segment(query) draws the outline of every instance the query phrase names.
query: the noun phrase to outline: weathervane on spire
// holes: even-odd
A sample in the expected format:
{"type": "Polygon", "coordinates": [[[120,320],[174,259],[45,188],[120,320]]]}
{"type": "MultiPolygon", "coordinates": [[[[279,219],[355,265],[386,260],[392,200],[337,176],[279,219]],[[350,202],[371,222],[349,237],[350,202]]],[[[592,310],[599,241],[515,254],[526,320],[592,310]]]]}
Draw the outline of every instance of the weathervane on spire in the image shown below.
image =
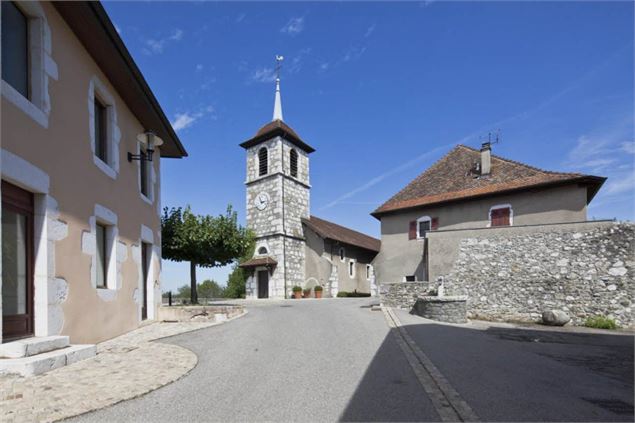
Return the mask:
{"type": "Polygon", "coordinates": [[[275,55],[276,65],[275,69],[276,75],[276,86],[274,107],[273,120],[278,120],[283,121],[282,111],[280,89],[280,71],[284,57],[280,55],[275,55]]]}

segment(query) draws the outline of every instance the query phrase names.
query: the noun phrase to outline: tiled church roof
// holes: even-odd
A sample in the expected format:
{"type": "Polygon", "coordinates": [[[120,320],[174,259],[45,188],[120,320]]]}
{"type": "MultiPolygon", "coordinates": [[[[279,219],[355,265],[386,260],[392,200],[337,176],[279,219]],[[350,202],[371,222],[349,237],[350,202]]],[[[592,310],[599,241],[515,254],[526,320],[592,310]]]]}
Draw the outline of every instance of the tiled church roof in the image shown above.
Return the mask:
{"type": "Polygon", "coordinates": [[[379,252],[380,248],[380,240],[331,222],[312,216],[308,219],[302,218],[303,223],[323,238],[337,241],[362,248],[374,252],[379,252]]]}
{"type": "Polygon", "coordinates": [[[277,136],[281,136],[306,152],[311,153],[315,151],[315,149],[305,143],[293,129],[282,120],[275,120],[268,123],[259,129],[254,137],[240,144],[240,146],[246,149],[254,146],[262,142],[277,136]]]}
{"type": "Polygon", "coordinates": [[[377,219],[384,214],[404,209],[469,199],[477,197],[546,186],[579,183],[587,186],[587,204],[592,199],[607,178],[576,173],[551,172],[543,170],[518,162],[491,155],[491,172],[487,176],[479,177],[471,171],[475,163],[480,162],[480,151],[463,145],[458,145],[372,213],[377,219]]]}

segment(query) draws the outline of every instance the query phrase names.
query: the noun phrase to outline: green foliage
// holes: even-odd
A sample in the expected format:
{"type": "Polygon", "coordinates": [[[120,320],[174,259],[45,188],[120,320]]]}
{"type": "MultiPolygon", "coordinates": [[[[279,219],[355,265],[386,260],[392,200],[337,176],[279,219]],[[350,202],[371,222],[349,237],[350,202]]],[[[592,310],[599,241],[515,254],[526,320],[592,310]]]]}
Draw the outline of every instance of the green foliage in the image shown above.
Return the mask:
{"type": "Polygon", "coordinates": [[[189,299],[191,296],[191,286],[186,284],[178,288],[175,297],[183,299],[189,299]]]}
{"type": "Polygon", "coordinates": [[[337,297],[370,297],[370,293],[363,293],[357,292],[356,290],[352,292],[340,291],[338,292],[337,297]]]}
{"type": "Polygon", "coordinates": [[[323,291],[323,287],[319,285],[317,285],[314,287],[314,291],[319,292],[323,291]]]}
{"type": "Polygon", "coordinates": [[[162,231],[162,254],[165,259],[180,262],[189,260],[191,269],[190,273],[191,299],[192,303],[197,303],[196,282],[196,266],[207,267],[214,267],[227,265],[245,254],[252,241],[252,237],[247,229],[237,224],[237,215],[229,205],[225,214],[215,217],[207,215],[194,215],[189,206],[184,209],[180,208],[165,208],[161,219],[162,231]]]}
{"type": "Polygon", "coordinates": [[[225,214],[215,217],[207,215],[195,215],[188,206],[184,210],[180,207],[171,209],[165,208],[162,218],[162,254],[164,258],[174,261],[190,261],[201,267],[216,267],[226,265],[230,263],[243,255],[248,247],[250,242],[247,229],[238,225],[236,212],[229,205],[225,214]]]}
{"type": "Polygon", "coordinates": [[[302,288],[301,287],[296,285],[292,287],[292,291],[295,293],[296,292],[301,292],[302,290],[302,288]]]}
{"type": "MultiPolygon", "coordinates": [[[[246,282],[249,275],[249,271],[242,268],[236,263],[233,267],[232,271],[228,277],[227,285],[224,292],[226,298],[244,298],[246,294],[246,282]]],[[[252,232],[248,231],[249,245],[244,255],[240,258],[239,263],[242,263],[252,258],[255,250],[255,238],[252,232]]]]}
{"type": "Polygon", "coordinates": [[[586,319],[585,324],[586,327],[601,329],[616,329],[619,327],[616,322],[612,319],[608,318],[604,316],[593,316],[586,319]]]}
{"type": "Polygon", "coordinates": [[[206,280],[198,285],[197,289],[199,297],[204,298],[220,298],[224,297],[224,288],[218,285],[219,284],[212,280],[206,280]]]}

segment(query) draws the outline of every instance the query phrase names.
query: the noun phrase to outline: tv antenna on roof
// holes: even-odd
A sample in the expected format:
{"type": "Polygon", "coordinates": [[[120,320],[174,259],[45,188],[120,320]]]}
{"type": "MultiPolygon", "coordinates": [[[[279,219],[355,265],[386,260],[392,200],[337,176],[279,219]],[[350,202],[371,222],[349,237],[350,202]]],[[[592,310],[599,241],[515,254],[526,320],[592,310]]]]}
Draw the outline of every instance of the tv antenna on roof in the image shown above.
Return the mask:
{"type": "Polygon", "coordinates": [[[494,132],[490,131],[487,136],[487,142],[484,141],[484,136],[479,137],[480,140],[482,144],[489,144],[487,145],[497,144],[501,142],[502,138],[501,136],[500,129],[498,129],[494,132]]]}

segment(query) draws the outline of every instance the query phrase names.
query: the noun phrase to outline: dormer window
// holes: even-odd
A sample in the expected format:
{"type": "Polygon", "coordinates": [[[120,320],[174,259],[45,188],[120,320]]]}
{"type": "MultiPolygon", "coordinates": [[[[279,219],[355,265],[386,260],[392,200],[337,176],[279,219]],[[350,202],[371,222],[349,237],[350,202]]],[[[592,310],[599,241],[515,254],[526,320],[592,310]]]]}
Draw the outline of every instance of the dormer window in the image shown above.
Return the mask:
{"type": "Polygon", "coordinates": [[[259,150],[258,154],[259,166],[259,176],[263,176],[267,174],[268,172],[268,153],[267,148],[263,147],[259,150]]]}
{"type": "Polygon", "coordinates": [[[295,149],[291,149],[290,154],[290,173],[292,177],[297,177],[298,173],[298,155],[296,150],[295,149]]]}

